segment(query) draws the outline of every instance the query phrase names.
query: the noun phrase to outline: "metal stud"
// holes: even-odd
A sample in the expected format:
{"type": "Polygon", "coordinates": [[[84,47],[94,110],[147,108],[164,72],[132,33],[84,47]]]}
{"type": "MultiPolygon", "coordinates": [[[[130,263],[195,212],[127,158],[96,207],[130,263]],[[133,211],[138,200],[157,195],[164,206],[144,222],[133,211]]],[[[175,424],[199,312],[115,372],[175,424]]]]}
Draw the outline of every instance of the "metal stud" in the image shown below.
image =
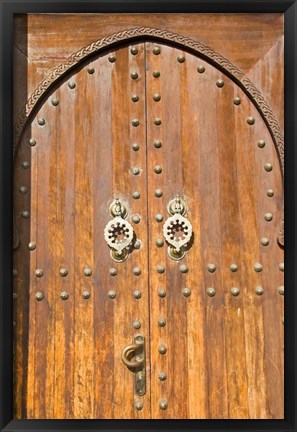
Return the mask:
{"type": "Polygon", "coordinates": [[[264,165],[264,169],[268,172],[272,171],[273,168],[272,165],[273,164],[267,163],[264,165]]]}
{"type": "Polygon", "coordinates": [[[92,275],[92,269],[87,267],[85,267],[83,273],[84,271],[84,275],[88,277],[92,275]]]}
{"type": "Polygon", "coordinates": [[[139,401],[135,403],[135,409],[139,411],[142,410],[144,405],[142,404],[144,403],[139,401]]]}
{"type": "Polygon", "coordinates": [[[134,321],[133,324],[133,328],[136,329],[140,329],[141,327],[141,325],[140,321],[136,320],[138,321],[134,321]]]}
{"type": "Polygon", "coordinates": [[[162,372],[158,374],[158,379],[161,381],[165,381],[167,378],[167,374],[164,372],[162,372]]]}
{"type": "Polygon", "coordinates": [[[134,199],[139,199],[140,197],[140,193],[138,191],[134,191],[132,195],[134,199]]]}
{"type": "Polygon", "coordinates": [[[155,118],[154,120],[154,124],[157,125],[161,125],[161,119],[159,118],[155,118]]]}
{"type": "Polygon", "coordinates": [[[138,267],[134,267],[133,272],[134,275],[139,276],[141,273],[141,269],[138,267]]]}
{"type": "Polygon", "coordinates": [[[180,271],[183,273],[187,273],[189,269],[187,265],[184,264],[180,266],[180,271]]]}
{"type": "Polygon", "coordinates": [[[117,274],[117,269],[115,268],[110,268],[109,273],[111,276],[116,276],[117,274]]]}
{"type": "Polygon", "coordinates": [[[163,221],[163,217],[162,214],[156,214],[155,219],[157,222],[162,222],[163,221]]]}
{"type": "Polygon", "coordinates": [[[159,406],[161,410],[166,410],[168,408],[168,404],[166,400],[162,400],[159,402],[159,406]]]}
{"type": "Polygon", "coordinates": [[[233,101],[234,104],[236,105],[240,105],[241,103],[241,98],[239,97],[235,97],[233,101]]]}
{"type": "Polygon", "coordinates": [[[166,324],[166,320],[163,318],[159,318],[158,322],[158,326],[160,327],[164,327],[166,324]]]}
{"type": "Polygon", "coordinates": [[[30,249],[31,251],[36,249],[36,243],[33,242],[29,242],[28,247],[29,251],[30,249]]]}
{"type": "Polygon", "coordinates": [[[109,290],[107,294],[110,299],[112,299],[116,298],[116,291],[112,290],[109,290]]]}
{"type": "Polygon", "coordinates": [[[188,297],[191,295],[191,290],[188,288],[183,288],[182,291],[183,296],[188,297]]]}
{"type": "Polygon", "coordinates": [[[234,296],[238,296],[240,292],[240,290],[238,288],[234,287],[232,288],[231,289],[231,294],[234,296]]]}
{"type": "Polygon", "coordinates": [[[94,67],[89,67],[87,70],[88,73],[90,74],[94,74],[95,70],[94,67]]]}
{"type": "Polygon", "coordinates": [[[138,102],[139,100],[139,96],[135,94],[133,96],[132,94],[131,100],[134,102],[138,102]]]}
{"type": "Polygon", "coordinates": [[[161,189],[156,189],[155,192],[155,196],[158,197],[162,197],[163,193],[161,189]]]}
{"type": "Polygon", "coordinates": [[[23,161],[21,165],[23,167],[21,168],[28,169],[30,165],[31,164],[27,161],[23,161]]]}
{"type": "Polygon", "coordinates": [[[160,77],[160,71],[153,71],[153,77],[157,78],[160,77]]]}
{"type": "Polygon", "coordinates": [[[181,63],[185,62],[185,56],[183,55],[179,55],[177,58],[178,62],[181,63]]]}
{"type": "Polygon", "coordinates": [[[230,269],[232,272],[236,272],[238,270],[238,266],[236,264],[232,264],[230,265],[230,269]]]}
{"type": "Polygon", "coordinates": [[[160,298],[164,298],[166,295],[166,290],[164,289],[159,289],[158,294],[158,295],[160,298]]]}
{"type": "Polygon", "coordinates": [[[85,291],[82,293],[82,297],[85,299],[89,299],[90,297],[90,292],[89,291],[85,291]]]}
{"type": "Polygon", "coordinates": [[[278,291],[280,295],[284,295],[284,286],[280,286],[278,289],[278,291]]]}
{"type": "Polygon", "coordinates": [[[59,272],[62,277],[66,277],[68,274],[68,270],[64,268],[61,268],[59,271],[59,272]]]}
{"type": "Polygon", "coordinates": [[[165,244],[164,243],[163,239],[159,238],[158,238],[155,243],[157,243],[155,244],[159,247],[161,247],[165,244]]]}
{"type": "Polygon", "coordinates": [[[137,55],[138,53],[138,48],[136,47],[131,47],[130,51],[132,55],[137,55]]]}
{"type": "Polygon", "coordinates": [[[109,62],[113,63],[117,60],[116,59],[115,55],[109,55],[108,59],[109,61],[109,62]]]}
{"type": "Polygon", "coordinates": [[[204,73],[205,71],[205,67],[203,65],[199,65],[197,68],[197,71],[200,73],[204,73]]]}
{"type": "Polygon", "coordinates": [[[13,277],[17,277],[18,276],[18,272],[17,269],[13,269],[13,277]]]}
{"type": "Polygon", "coordinates": [[[23,218],[28,219],[30,215],[31,214],[27,211],[23,211],[21,214],[23,218]]]}
{"type": "Polygon", "coordinates": [[[141,244],[140,240],[137,239],[134,244],[134,248],[136,249],[140,249],[141,248],[141,244]]]}
{"type": "Polygon", "coordinates": [[[72,81],[68,83],[68,87],[71,89],[74,89],[76,86],[76,82],[72,81]]]}
{"type": "Polygon", "coordinates": [[[255,123],[255,119],[253,117],[249,116],[247,119],[247,123],[250,125],[253,125],[255,123]]]}
{"type": "Polygon", "coordinates": [[[162,142],[158,140],[154,142],[154,147],[159,149],[160,148],[162,147],[162,142]]]}
{"type": "Polygon", "coordinates": [[[13,294],[13,298],[15,301],[18,297],[17,293],[14,292],[13,294]]]}
{"type": "Polygon", "coordinates": [[[257,146],[260,148],[264,148],[265,146],[265,141],[264,140],[260,140],[257,142],[257,146]]]}
{"type": "Polygon", "coordinates": [[[36,143],[37,143],[35,138],[30,138],[29,143],[30,146],[32,147],[36,145],[36,143]]]}
{"type": "Polygon", "coordinates": [[[257,295],[262,295],[264,293],[264,289],[260,286],[256,287],[255,291],[257,295]]]}
{"type": "Polygon", "coordinates": [[[139,144],[135,143],[132,144],[132,148],[134,151],[138,151],[139,149],[139,144]]]}
{"type": "Polygon", "coordinates": [[[212,273],[215,272],[216,268],[216,265],[212,263],[210,263],[209,265],[208,263],[207,270],[212,273]]]}
{"type": "Polygon", "coordinates": [[[42,301],[44,299],[44,295],[43,293],[39,291],[39,293],[38,291],[35,295],[35,299],[38,301],[42,301]]]}
{"type": "Polygon", "coordinates": [[[135,71],[131,73],[131,78],[134,80],[136,80],[139,76],[137,72],[135,71]]]}
{"type": "Polygon", "coordinates": [[[264,219],[267,221],[271,221],[273,219],[273,215],[271,213],[267,213],[264,215],[264,219]]]}
{"type": "Polygon", "coordinates": [[[265,246],[269,245],[269,239],[265,237],[261,238],[261,243],[264,247],[265,246]]]}
{"type": "Polygon", "coordinates": [[[165,344],[160,344],[158,348],[158,352],[162,355],[166,354],[167,350],[167,348],[165,344]]]}
{"type": "Polygon", "coordinates": [[[131,122],[134,127],[138,127],[140,123],[138,119],[133,119],[132,122],[131,122]]]}
{"type": "Polygon", "coordinates": [[[142,295],[140,290],[135,290],[133,293],[134,298],[136,299],[140,299],[142,295]]]}
{"type": "Polygon", "coordinates": [[[165,272],[165,267],[162,265],[157,265],[156,269],[159,274],[161,274],[165,272]]]}
{"type": "Polygon", "coordinates": [[[268,189],[267,192],[267,196],[269,197],[273,197],[274,195],[274,191],[272,189],[268,189]]]}
{"type": "Polygon", "coordinates": [[[12,323],[14,328],[15,326],[16,328],[16,321],[14,321],[12,323]]]}
{"type": "Polygon", "coordinates": [[[154,168],[154,172],[157,174],[163,173],[162,172],[162,167],[160,165],[156,165],[154,168]]]}
{"type": "Polygon", "coordinates": [[[153,54],[155,55],[159,55],[161,51],[160,48],[161,47],[154,47],[153,50],[153,54]]]}
{"type": "Polygon", "coordinates": [[[57,98],[53,98],[51,101],[52,105],[54,106],[58,106],[59,104],[59,100],[57,98]]]}
{"type": "Polygon", "coordinates": [[[69,297],[69,295],[67,291],[63,291],[62,293],[61,291],[60,298],[63,300],[67,300],[69,297]]]}
{"type": "Polygon", "coordinates": [[[217,87],[222,88],[224,85],[224,81],[222,79],[218,79],[216,83],[217,87]]]}
{"type": "Polygon", "coordinates": [[[284,263],[280,263],[279,266],[279,270],[283,272],[284,270],[284,263]]]}
{"type": "Polygon", "coordinates": [[[44,118],[40,118],[36,121],[39,123],[37,124],[41,126],[45,125],[45,119],[44,118]]]}
{"type": "Polygon", "coordinates": [[[263,266],[259,263],[255,263],[254,266],[254,270],[257,272],[261,272],[263,268],[263,266]]]}
{"type": "Polygon", "coordinates": [[[132,168],[132,171],[133,175],[137,175],[141,172],[140,171],[139,167],[136,167],[136,166],[132,168]]]}
{"type": "Polygon", "coordinates": [[[136,214],[132,216],[132,219],[133,223],[138,224],[140,223],[141,219],[139,215],[137,214],[136,214]]]}
{"type": "Polygon", "coordinates": [[[36,276],[40,278],[41,277],[42,277],[44,273],[43,274],[43,269],[36,269],[35,274],[36,276]]]}
{"type": "Polygon", "coordinates": [[[214,288],[210,287],[208,288],[207,288],[206,292],[208,296],[212,297],[216,294],[216,290],[214,288]]]}
{"type": "Polygon", "coordinates": [[[157,93],[156,93],[154,94],[153,95],[153,100],[157,102],[161,100],[161,95],[157,93]]]}
{"type": "Polygon", "coordinates": [[[19,189],[19,190],[22,194],[26,194],[28,192],[28,188],[25,186],[21,186],[19,189]]]}

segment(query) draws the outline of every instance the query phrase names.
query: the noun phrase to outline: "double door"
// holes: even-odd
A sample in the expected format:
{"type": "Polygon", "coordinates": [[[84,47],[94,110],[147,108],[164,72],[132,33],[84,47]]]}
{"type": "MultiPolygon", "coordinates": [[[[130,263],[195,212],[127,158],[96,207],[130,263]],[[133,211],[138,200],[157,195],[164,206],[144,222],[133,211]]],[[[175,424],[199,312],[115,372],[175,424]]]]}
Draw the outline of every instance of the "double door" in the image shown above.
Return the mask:
{"type": "Polygon", "coordinates": [[[16,393],[21,392],[22,400],[16,398],[16,411],[28,418],[168,419],[281,418],[283,386],[282,296],[283,258],[277,239],[282,208],[282,179],[280,162],[272,137],[261,115],[247,95],[232,79],[207,61],[175,45],[145,39],[109,49],[76,66],[49,92],[25,130],[16,156],[15,183],[15,211],[20,238],[15,260],[17,285],[22,288],[15,311],[29,305],[23,319],[28,328],[15,329],[17,344],[27,341],[25,351],[16,350],[16,362],[25,366],[21,374],[16,372],[16,393]]]}

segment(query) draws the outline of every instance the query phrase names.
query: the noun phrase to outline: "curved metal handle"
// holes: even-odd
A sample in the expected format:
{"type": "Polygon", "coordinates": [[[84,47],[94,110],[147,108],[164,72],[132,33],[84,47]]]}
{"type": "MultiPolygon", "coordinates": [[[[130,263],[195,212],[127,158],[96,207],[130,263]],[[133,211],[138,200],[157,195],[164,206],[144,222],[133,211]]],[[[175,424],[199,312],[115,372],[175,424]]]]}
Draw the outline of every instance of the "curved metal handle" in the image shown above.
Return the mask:
{"type": "Polygon", "coordinates": [[[128,360],[127,355],[131,352],[139,350],[140,348],[143,349],[143,344],[139,343],[137,344],[133,344],[129,345],[123,349],[121,357],[124,364],[128,367],[133,368],[137,368],[143,366],[144,362],[144,358],[140,359],[141,360],[132,361],[128,360]]]}

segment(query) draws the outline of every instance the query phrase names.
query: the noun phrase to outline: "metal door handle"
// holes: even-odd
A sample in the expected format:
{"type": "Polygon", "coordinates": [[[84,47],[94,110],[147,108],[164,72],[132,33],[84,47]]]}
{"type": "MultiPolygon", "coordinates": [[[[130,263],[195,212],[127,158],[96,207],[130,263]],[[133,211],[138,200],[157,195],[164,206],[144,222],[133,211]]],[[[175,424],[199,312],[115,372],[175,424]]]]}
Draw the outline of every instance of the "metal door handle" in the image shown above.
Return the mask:
{"type": "Polygon", "coordinates": [[[141,335],[137,335],[134,339],[134,344],[129,345],[123,349],[121,356],[123,363],[129,368],[134,369],[135,375],[135,391],[137,395],[141,396],[145,394],[146,390],[146,381],[145,358],[145,338],[141,335]],[[134,361],[128,360],[129,353],[133,353],[133,357],[135,357],[134,361]]]}
{"type": "Polygon", "coordinates": [[[186,252],[185,250],[192,236],[193,231],[192,226],[189,220],[184,217],[184,215],[186,212],[186,205],[184,201],[176,194],[176,198],[170,201],[167,207],[168,212],[172,215],[165,222],[163,226],[163,233],[166,240],[169,245],[168,250],[169,257],[175,260],[179,260],[183,258],[186,252]]]}

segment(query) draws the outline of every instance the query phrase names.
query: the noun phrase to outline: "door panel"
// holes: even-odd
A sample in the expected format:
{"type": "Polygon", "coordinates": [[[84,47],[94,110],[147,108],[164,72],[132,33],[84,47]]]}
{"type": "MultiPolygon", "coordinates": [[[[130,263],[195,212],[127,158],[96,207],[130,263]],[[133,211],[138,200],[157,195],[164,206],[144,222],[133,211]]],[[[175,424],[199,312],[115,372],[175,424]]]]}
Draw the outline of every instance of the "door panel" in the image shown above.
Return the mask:
{"type": "Polygon", "coordinates": [[[22,290],[29,289],[28,372],[17,385],[22,389],[27,387],[22,416],[29,418],[196,418],[204,419],[243,418],[283,418],[283,298],[277,290],[283,283],[283,274],[280,268],[284,254],[277,241],[282,205],[282,173],[274,143],[262,117],[243,90],[230,78],[206,61],[173,45],[144,40],[107,51],[78,66],[51,92],[25,131],[16,160],[16,215],[30,204],[30,218],[21,218],[21,246],[16,253],[16,266],[23,259],[30,263],[30,275],[22,290]],[[193,235],[183,259],[175,261],[169,257],[163,233],[163,224],[169,216],[166,205],[178,194],[185,202],[187,210],[185,216],[193,226],[193,235]],[[109,207],[116,197],[126,206],[135,237],[128,258],[122,263],[114,262],[103,236],[105,225],[113,218],[109,207]],[[135,394],[134,371],[127,368],[120,359],[122,351],[138,333],[146,337],[146,394],[140,397],[135,394]],[[21,202],[17,191],[23,182],[30,185],[30,195],[21,195],[21,202]],[[31,162],[28,170],[20,168],[25,156],[31,162]],[[24,241],[37,244],[27,248],[24,255],[24,241]],[[27,146],[30,138],[35,138],[36,145],[27,146]]]}

